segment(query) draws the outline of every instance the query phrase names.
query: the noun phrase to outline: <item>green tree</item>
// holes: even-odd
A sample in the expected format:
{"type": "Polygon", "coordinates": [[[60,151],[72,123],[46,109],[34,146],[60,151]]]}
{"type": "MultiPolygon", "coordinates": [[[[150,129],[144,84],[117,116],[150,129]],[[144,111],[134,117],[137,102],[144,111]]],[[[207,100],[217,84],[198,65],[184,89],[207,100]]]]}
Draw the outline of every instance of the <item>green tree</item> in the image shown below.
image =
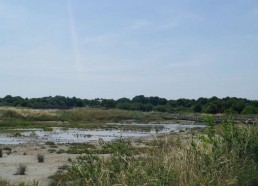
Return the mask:
{"type": "Polygon", "coordinates": [[[142,95],[138,95],[140,96],[135,96],[132,100],[132,102],[137,103],[144,104],[148,104],[149,103],[149,99],[146,97],[142,95]]]}
{"type": "Polygon", "coordinates": [[[116,106],[116,108],[120,109],[129,110],[130,110],[130,106],[131,104],[127,102],[122,102],[124,103],[118,103],[116,106]]]}
{"type": "Polygon", "coordinates": [[[102,106],[106,108],[114,108],[115,106],[115,101],[112,99],[104,99],[103,101],[102,99],[101,106],[102,106]]]}
{"type": "Polygon", "coordinates": [[[233,110],[234,110],[239,113],[241,113],[243,109],[244,109],[246,105],[244,101],[242,100],[238,100],[240,101],[236,101],[232,106],[233,110]]]}
{"type": "Polygon", "coordinates": [[[211,114],[215,114],[220,113],[220,105],[215,101],[213,102],[212,102],[207,105],[206,112],[211,114]]]}
{"type": "Polygon", "coordinates": [[[194,113],[195,112],[200,112],[198,113],[202,112],[202,108],[201,104],[197,103],[199,104],[195,104],[193,108],[194,113]]]}
{"type": "Polygon", "coordinates": [[[241,113],[242,114],[246,115],[251,114],[258,114],[258,113],[257,109],[253,106],[249,105],[250,106],[246,106],[241,113]]]}

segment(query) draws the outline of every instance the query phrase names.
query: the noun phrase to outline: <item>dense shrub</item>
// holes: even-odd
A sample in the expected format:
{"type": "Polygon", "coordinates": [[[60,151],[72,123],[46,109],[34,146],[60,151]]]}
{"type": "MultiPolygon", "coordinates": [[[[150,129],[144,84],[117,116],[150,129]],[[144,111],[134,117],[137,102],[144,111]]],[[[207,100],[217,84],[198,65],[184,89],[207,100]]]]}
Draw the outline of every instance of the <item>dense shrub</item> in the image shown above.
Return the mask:
{"type": "MultiPolygon", "coordinates": [[[[71,98],[62,96],[58,96],[52,97],[53,96],[38,98],[24,99],[20,97],[13,97],[9,95],[3,98],[0,98],[0,106],[28,107],[32,108],[41,109],[70,109],[76,107],[106,108],[105,109],[117,108],[128,110],[153,111],[157,110],[163,112],[174,112],[187,111],[207,113],[215,114],[218,113],[227,113],[224,111],[233,111],[239,114],[244,111],[245,114],[244,109],[249,106],[253,106],[255,109],[248,110],[248,114],[253,114],[257,113],[258,105],[258,100],[249,100],[241,98],[229,97],[223,98],[221,99],[214,96],[210,98],[200,98],[196,100],[192,99],[181,98],[176,100],[168,100],[164,98],[154,97],[146,97],[143,95],[138,95],[131,99],[126,98],[122,98],[117,100],[109,99],[101,99],[97,98],[92,100],[76,98],[75,97],[71,98]]],[[[22,119],[24,117],[18,114],[12,111],[7,111],[7,113],[4,113],[5,117],[14,117],[22,119]]],[[[40,115],[37,119],[52,121],[52,120],[57,119],[55,116],[48,117],[45,115],[40,115]]]]}

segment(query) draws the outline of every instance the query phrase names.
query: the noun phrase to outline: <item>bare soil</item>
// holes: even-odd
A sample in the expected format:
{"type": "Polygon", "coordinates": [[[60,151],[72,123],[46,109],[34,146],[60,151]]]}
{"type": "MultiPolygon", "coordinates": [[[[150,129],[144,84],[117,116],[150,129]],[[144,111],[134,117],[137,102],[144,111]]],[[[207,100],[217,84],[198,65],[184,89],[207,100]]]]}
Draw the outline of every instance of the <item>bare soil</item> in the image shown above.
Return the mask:
{"type": "MultiPolygon", "coordinates": [[[[45,145],[33,143],[28,144],[10,145],[7,146],[11,149],[11,154],[9,150],[3,150],[3,156],[0,160],[0,179],[8,181],[12,185],[16,185],[22,182],[31,185],[37,182],[37,186],[46,186],[50,185],[51,181],[49,177],[55,174],[58,170],[61,167],[69,164],[69,160],[74,160],[81,155],[77,154],[68,154],[66,153],[58,154],[55,152],[51,153],[47,150],[54,148],[49,145],[45,145]],[[24,165],[27,167],[25,175],[15,175],[20,164],[24,165]],[[39,164],[37,157],[39,153],[44,155],[44,162],[39,164]]],[[[178,133],[171,133],[166,135],[148,136],[132,140],[132,144],[135,146],[142,146],[144,147],[146,143],[154,139],[160,138],[164,138],[164,139],[168,137],[174,139],[179,139],[183,142],[187,141],[190,137],[190,134],[187,132],[182,132],[178,133]],[[141,139],[139,144],[139,139],[141,139]]],[[[69,146],[66,144],[59,144],[55,146],[55,151],[58,151],[60,149],[67,150],[69,146]]],[[[92,142],[93,145],[97,146],[100,144],[97,142],[92,142]]]]}
{"type": "MultiPolygon", "coordinates": [[[[68,164],[68,158],[75,159],[78,155],[69,154],[63,153],[65,154],[49,153],[48,151],[49,147],[45,144],[43,149],[42,145],[32,144],[25,144],[21,145],[10,146],[12,152],[9,155],[9,151],[4,151],[3,157],[0,160],[0,176],[3,180],[7,180],[10,184],[15,185],[19,183],[24,182],[28,184],[38,183],[38,186],[46,186],[50,184],[51,179],[50,181],[49,177],[57,172],[58,168],[64,165],[68,164]],[[17,169],[21,164],[27,167],[25,175],[14,175],[17,173],[17,169]],[[40,153],[44,155],[44,163],[38,163],[37,154],[40,153]]],[[[55,150],[62,149],[67,149],[67,146],[63,145],[58,145],[58,148],[55,150]]]]}

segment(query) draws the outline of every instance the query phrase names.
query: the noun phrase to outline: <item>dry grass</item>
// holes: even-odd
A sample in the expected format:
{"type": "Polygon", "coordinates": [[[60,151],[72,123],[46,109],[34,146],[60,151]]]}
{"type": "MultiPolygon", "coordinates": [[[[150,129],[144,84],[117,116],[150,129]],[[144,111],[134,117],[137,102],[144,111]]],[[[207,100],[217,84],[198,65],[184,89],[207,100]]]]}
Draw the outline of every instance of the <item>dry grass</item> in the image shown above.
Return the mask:
{"type": "Polygon", "coordinates": [[[0,111],[13,111],[20,115],[25,117],[30,116],[41,116],[43,115],[56,116],[59,110],[49,109],[35,109],[25,108],[9,107],[1,107],[0,111]]]}
{"type": "Polygon", "coordinates": [[[0,186],[10,186],[10,184],[5,180],[0,179],[0,186]]]}
{"type": "Polygon", "coordinates": [[[20,164],[19,167],[18,167],[16,172],[15,175],[25,175],[26,174],[27,166],[22,164],[20,164]]]}
{"type": "Polygon", "coordinates": [[[70,165],[66,173],[60,173],[54,176],[55,183],[59,183],[59,185],[136,185],[178,185],[182,186],[195,185],[257,185],[258,181],[257,164],[257,159],[258,155],[256,151],[258,144],[258,127],[254,126],[236,127],[230,122],[221,125],[221,133],[216,133],[215,127],[211,125],[204,135],[195,135],[192,140],[182,142],[179,140],[166,137],[162,139],[158,138],[149,144],[142,154],[135,154],[136,149],[127,141],[120,140],[111,144],[104,143],[104,146],[110,154],[110,158],[101,158],[101,156],[93,155],[89,154],[82,156],[70,165]]]}
{"type": "MultiPolygon", "coordinates": [[[[70,123],[88,123],[95,122],[93,123],[114,122],[141,122],[145,123],[153,121],[157,122],[169,120],[171,119],[169,113],[150,112],[130,111],[115,109],[90,108],[76,108],[68,110],[54,110],[50,109],[48,110],[30,109],[24,108],[4,107],[0,107],[0,120],[4,121],[7,120],[17,120],[37,122],[38,121],[43,121],[47,122],[54,121],[67,121],[70,123]]],[[[50,124],[49,122],[45,124],[50,124]]]]}

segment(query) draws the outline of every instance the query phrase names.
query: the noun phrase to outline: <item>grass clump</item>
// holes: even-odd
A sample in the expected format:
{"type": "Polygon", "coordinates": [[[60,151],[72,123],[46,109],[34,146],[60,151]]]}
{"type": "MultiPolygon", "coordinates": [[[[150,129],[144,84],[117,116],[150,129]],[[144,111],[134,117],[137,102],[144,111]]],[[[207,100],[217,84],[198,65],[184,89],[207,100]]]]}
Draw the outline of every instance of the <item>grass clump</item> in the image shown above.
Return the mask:
{"type": "Polygon", "coordinates": [[[48,141],[44,143],[47,145],[52,146],[56,145],[55,144],[55,143],[51,141],[48,141]]]}
{"type": "Polygon", "coordinates": [[[25,175],[27,168],[27,166],[22,164],[21,163],[17,169],[17,173],[16,171],[15,175],[25,175]]]}
{"type": "Polygon", "coordinates": [[[10,185],[6,180],[0,179],[0,186],[10,186],[10,185]]]}
{"type": "Polygon", "coordinates": [[[44,161],[44,155],[40,153],[38,154],[37,155],[37,159],[39,163],[43,163],[44,161]]]}
{"type": "Polygon", "coordinates": [[[56,149],[48,149],[49,154],[50,153],[52,153],[56,152],[56,149]]]}
{"type": "Polygon", "coordinates": [[[34,180],[33,182],[28,184],[24,182],[20,182],[17,186],[39,186],[39,182],[34,180]]]}
{"type": "Polygon", "coordinates": [[[72,144],[70,145],[68,150],[66,152],[69,154],[81,154],[85,153],[88,154],[97,153],[97,150],[95,146],[91,144],[87,143],[83,143],[85,144],[72,144]]]}
{"type": "Polygon", "coordinates": [[[67,152],[63,149],[59,149],[56,153],[58,154],[62,154],[67,152]]]}
{"type": "Polygon", "coordinates": [[[10,151],[11,151],[13,150],[9,147],[4,147],[3,150],[10,151]]]}
{"type": "Polygon", "coordinates": [[[58,146],[56,145],[49,145],[50,148],[58,148],[58,146]]]}
{"type": "Polygon", "coordinates": [[[0,149],[0,158],[3,157],[3,149],[0,149]]]}

